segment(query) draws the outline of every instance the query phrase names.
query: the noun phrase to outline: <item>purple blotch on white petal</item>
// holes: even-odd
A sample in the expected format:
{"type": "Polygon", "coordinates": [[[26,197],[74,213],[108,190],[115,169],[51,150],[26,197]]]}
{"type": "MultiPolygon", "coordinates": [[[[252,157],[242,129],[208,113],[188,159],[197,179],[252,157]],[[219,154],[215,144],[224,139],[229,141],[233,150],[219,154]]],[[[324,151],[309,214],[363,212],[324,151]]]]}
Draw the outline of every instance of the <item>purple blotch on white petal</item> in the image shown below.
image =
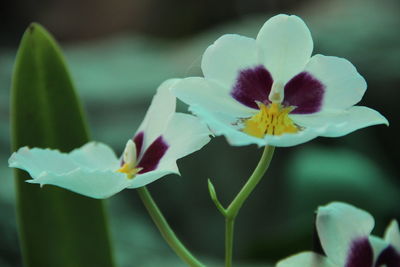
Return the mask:
{"type": "Polygon", "coordinates": [[[141,132],[137,133],[132,140],[133,140],[134,144],[135,142],[136,150],[137,158],[139,158],[140,153],[141,155],[141,151],[143,144],[144,138],[144,134],[141,130],[141,132]]]}
{"type": "Polygon", "coordinates": [[[167,150],[169,147],[168,145],[162,136],[159,136],[146,150],[140,160],[137,167],[142,169],[137,173],[142,174],[156,169],[161,159],[165,154],[167,150]]]}
{"type": "Polygon", "coordinates": [[[352,242],[349,249],[345,265],[345,267],[372,267],[373,261],[373,250],[371,245],[368,239],[368,237],[362,237],[354,240],[352,242]]]}
{"type": "Polygon", "coordinates": [[[245,69],[240,71],[235,84],[231,92],[231,96],[235,99],[242,104],[246,106],[254,109],[258,109],[257,101],[266,104],[270,103],[268,98],[273,82],[272,77],[268,70],[264,66],[260,65],[253,68],[245,69]]]}
{"type": "Polygon", "coordinates": [[[290,113],[295,114],[308,114],[317,112],[321,109],[325,86],[317,79],[308,72],[302,72],[292,78],[285,86],[284,91],[284,100],[283,102],[285,106],[293,106],[296,108],[290,113]]]}
{"type": "Polygon", "coordinates": [[[397,251],[393,246],[389,245],[386,249],[383,250],[379,256],[375,265],[375,267],[385,266],[388,267],[400,267],[400,252],[397,251]]]}

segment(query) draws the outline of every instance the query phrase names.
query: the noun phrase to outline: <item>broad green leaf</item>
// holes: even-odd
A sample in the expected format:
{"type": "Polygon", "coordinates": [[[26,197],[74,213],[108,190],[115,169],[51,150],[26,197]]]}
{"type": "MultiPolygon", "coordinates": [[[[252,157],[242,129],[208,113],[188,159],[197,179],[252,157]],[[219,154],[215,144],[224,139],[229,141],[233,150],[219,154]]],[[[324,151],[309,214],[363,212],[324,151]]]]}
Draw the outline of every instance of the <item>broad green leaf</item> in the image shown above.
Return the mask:
{"type": "MultiPolygon", "coordinates": [[[[80,146],[89,140],[87,129],[81,106],[76,95],[61,52],[56,43],[46,30],[38,24],[31,24],[24,34],[17,55],[12,84],[11,103],[12,147],[14,151],[23,146],[48,148],[55,148],[65,152],[80,146]]],[[[91,199],[51,186],[41,187],[23,182],[30,177],[26,172],[16,170],[17,209],[21,249],[25,266],[40,267],[66,267],[113,266],[113,262],[106,218],[102,201],[91,199]]]]}

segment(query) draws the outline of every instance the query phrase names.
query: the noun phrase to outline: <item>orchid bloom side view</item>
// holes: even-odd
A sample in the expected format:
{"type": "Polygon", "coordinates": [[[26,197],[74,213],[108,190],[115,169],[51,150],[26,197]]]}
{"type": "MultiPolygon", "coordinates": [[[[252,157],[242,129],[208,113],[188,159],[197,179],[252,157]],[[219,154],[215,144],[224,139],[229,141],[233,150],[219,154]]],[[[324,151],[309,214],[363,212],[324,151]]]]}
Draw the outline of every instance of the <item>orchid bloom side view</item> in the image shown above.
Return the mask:
{"type": "MultiPolygon", "coordinates": [[[[101,143],[91,142],[68,153],[62,153],[56,150],[22,147],[9,158],[9,166],[27,171],[32,178],[26,182],[43,185],[50,184],[93,198],[107,198],[127,188],[136,188],[143,202],[167,243],[190,266],[204,266],[185,247],[170,228],[145,186],[169,173],[179,174],[177,160],[200,149],[210,141],[210,135],[224,135],[232,146],[241,146],[253,144],[264,148],[260,161],[247,181],[229,205],[225,207],[218,199],[216,190],[209,179],[208,186],[211,199],[225,219],[225,267],[232,267],[234,222],[242,206],[264,175],[272,159],[275,147],[286,147],[301,144],[317,137],[339,137],[368,126],[389,123],[379,112],[364,106],[356,106],[363,96],[367,86],[364,79],[350,62],[342,58],[319,55],[312,56],[313,43],[309,29],[299,17],[280,14],[266,21],[255,39],[232,34],[224,35],[207,48],[202,58],[201,66],[204,76],[168,80],[159,87],[142,123],[132,138],[128,140],[123,155],[119,159],[109,146],[101,143]],[[176,97],[189,105],[190,111],[199,117],[175,112],[176,97]]],[[[392,221],[383,240],[370,235],[374,222],[371,215],[350,205],[337,202],[318,209],[316,225],[325,256],[310,252],[302,253],[279,262],[277,267],[332,266],[358,267],[400,266],[400,236],[397,222],[392,221]]]]}
{"type": "Polygon", "coordinates": [[[146,185],[168,174],[180,174],[176,164],[176,160],[198,150],[210,141],[208,128],[195,117],[187,114],[175,113],[176,98],[170,93],[170,87],[178,80],[168,80],[160,86],[152,102],[142,123],[133,138],[128,141],[121,159],[117,158],[111,148],[105,144],[95,142],[91,142],[68,153],[62,153],[56,150],[22,147],[9,158],[9,167],[24,169],[33,177],[28,182],[42,185],[49,184],[61,187],[92,198],[107,198],[126,188],[138,188],[146,185]]]}
{"type": "Polygon", "coordinates": [[[194,116],[175,112],[176,104],[176,99],[169,89],[178,79],[172,79],[164,82],[159,88],[151,103],[143,121],[132,139],[128,140],[122,156],[118,158],[109,146],[103,143],[91,142],[68,153],[62,153],[56,150],[23,147],[9,157],[9,166],[27,171],[31,175],[32,179],[26,182],[44,185],[49,184],[64,188],[92,198],[107,198],[126,188],[130,189],[137,188],[143,202],[165,239],[180,257],[189,264],[193,266],[202,266],[181,243],[170,228],[148,191],[144,186],[168,174],[180,174],[176,164],[176,160],[198,150],[210,141],[210,133],[206,125],[201,122],[194,116]]]}
{"type": "Polygon", "coordinates": [[[382,266],[391,267],[396,267],[400,266],[400,235],[398,222],[393,220],[387,228],[383,239],[372,235],[371,232],[374,226],[374,218],[367,212],[345,203],[335,202],[318,208],[316,220],[316,224],[318,235],[324,254],[323,255],[313,252],[303,252],[283,260],[277,263],[276,267],[298,267],[302,266],[313,267],[378,267],[382,266]]]}

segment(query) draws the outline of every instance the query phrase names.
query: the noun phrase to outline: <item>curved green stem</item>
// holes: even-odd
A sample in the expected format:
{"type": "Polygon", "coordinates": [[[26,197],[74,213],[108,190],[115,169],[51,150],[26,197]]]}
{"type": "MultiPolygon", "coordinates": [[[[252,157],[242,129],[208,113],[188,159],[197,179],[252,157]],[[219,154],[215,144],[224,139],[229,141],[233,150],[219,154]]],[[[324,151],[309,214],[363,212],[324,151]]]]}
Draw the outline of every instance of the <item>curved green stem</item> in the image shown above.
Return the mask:
{"type": "Polygon", "coordinates": [[[206,266],[196,259],[191,253],[182,243],[178,238],[170,227],[168,223],[159,209],[146,187],[142,187],[137,189],[140,197],[143,203],[160,232],[166,241],[169,245],[179,257],[191,267],[203,267],[206,266]]]}
{"type": "Polygon", "coordinates": [[[233,244],[234,224],[235,219],[240,209],[245,201],[254,189],[261,179],[265,173],[268,168],[272,158],[274,151],[274,147],[270,146],[266,146],[264,150],[261,158],[256,168],[246,183],[226,210],[224,215],[226,220],[225,241],[225,267],[231,267],[232,265],[233,244]]]}
{"type": "Polygon", "coordinates": [[[272,158],[274,151],[275,147],[271,146],[266,146],[264,150],[261,158],[256,168],[246,183],[229,206],[226,213],[228,218],[235,218],[243,204],[259,182],[265,173],[268,168],[272,158]]]}

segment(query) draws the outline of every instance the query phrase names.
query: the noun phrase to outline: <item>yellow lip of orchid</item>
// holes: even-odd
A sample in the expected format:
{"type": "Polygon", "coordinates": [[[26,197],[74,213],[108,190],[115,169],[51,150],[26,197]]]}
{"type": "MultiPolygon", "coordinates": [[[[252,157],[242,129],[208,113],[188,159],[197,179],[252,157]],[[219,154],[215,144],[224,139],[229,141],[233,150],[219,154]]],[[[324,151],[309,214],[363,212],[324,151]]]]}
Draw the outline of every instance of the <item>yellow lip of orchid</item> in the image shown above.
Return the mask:
{"type": "Polygon", "coordinates": [[[258,113],[249,118],[244,120],[244,127],[242,131],[250,135],[261,138],[266,134],[270,135],[274,135],[278,136],[287,133],[296,133],[301,129],[289,118],[288,114],[295,108],[291,107],[282,107],[282,105],[278,103],[273,103],[266,105],[262,103],[258,103],[260,109],[258,113]]]}

